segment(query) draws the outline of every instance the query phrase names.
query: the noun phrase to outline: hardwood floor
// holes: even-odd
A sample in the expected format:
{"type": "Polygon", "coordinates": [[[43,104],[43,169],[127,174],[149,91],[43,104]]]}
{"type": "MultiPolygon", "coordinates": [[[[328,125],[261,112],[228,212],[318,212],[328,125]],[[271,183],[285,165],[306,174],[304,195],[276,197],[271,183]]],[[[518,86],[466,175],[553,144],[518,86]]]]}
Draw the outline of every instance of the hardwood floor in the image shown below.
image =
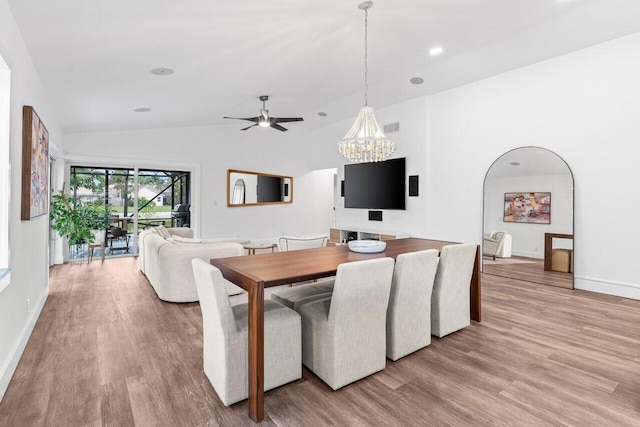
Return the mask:
{"type": "Polygon", "coordinates": [[[509,258],[497,258],[495,261],[488,257],[483,257],[483,272],[486,274],[510,278],[522,281],[550,285],[569,289],[573,289],[573,274],[553,271],[544,271],[544,260],[532,258],[513,256],[509,258]]]}
{"type": "MultiPolygon", "coordinates": [[[[407,426],[560,425],[591,426],[639,426],[640,418],[640,301],[532,284],[526,287],[508,278],[483,275],[483,321],[440,340],[435,338],[430,346],[396,362],[387,361],[387,369],[335,392],[306,369],[301,380],[266,393],[264,426],[371,425],[407,426]]],[[[246,401],[224,408],[202,371],[201,315],[198,304],[177,304],[160,302],[131,257],[80,265],[55,267],[51,274],[51,292],[0,407],[0,426],[74,426],[78,425],[149,426],[221,426],[256,425],[247,418],[246,401]]]]}

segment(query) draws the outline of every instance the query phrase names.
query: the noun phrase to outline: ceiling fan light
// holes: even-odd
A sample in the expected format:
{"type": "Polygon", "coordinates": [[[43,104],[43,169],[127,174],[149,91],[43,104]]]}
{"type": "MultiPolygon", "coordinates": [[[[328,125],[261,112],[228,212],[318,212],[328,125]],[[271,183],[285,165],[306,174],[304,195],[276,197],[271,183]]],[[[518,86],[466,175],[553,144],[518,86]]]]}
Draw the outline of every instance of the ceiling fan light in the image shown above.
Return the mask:
{"type": "Polygon", "coordinates": [[[261,116],[258,122],[258,125],[263,127],[267,127],[270,126],[270,121],[268,120],[266,120],[262,117],[261,116]]]}

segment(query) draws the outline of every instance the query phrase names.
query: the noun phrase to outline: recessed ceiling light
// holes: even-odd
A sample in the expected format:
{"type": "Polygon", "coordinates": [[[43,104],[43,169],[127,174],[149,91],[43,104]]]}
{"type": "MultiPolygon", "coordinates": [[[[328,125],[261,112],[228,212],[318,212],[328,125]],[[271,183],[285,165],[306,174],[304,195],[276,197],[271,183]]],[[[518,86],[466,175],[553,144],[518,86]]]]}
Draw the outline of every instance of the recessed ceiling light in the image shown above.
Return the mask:
{"type": "Polygon", "coordinates": [[[510,162],[510,165],[513,166],[518,166],[521,164],[518,162],[510,162]]]}
{"type": "Polygon", "coordinates": [[[422,84],[424,81],[424,79],[419,77],[414,77],[410,79],[410,83],[417,85],[422,84]]]}
{"type": "Polygon", "coordinates": [[[327,113],[325,112],[318,112],[318,114],[317,112],[318,116],[322,117],[326,117],[327,115],[327,113]]]}
{"type": "Polygon", "coordinates": [[[443,48],[440,46],[436,46],[429,50],[430,55],[435,56],[440,54],[443,52],[443,48]]]}
{"type": "Polygon", "coordinates": [[[151,111],[151,108],[145,107],[140,107],[142,108],[137,108],[132,111],[136,112],[147,112],[151,111]]]}
{"type": "Polygon", "coordinates": [[[151,73],[155,75],[161,76],[165,76],[170,75],[174,73],[174,70],[169,68],[156,68],[151,70],[151,73]]]}

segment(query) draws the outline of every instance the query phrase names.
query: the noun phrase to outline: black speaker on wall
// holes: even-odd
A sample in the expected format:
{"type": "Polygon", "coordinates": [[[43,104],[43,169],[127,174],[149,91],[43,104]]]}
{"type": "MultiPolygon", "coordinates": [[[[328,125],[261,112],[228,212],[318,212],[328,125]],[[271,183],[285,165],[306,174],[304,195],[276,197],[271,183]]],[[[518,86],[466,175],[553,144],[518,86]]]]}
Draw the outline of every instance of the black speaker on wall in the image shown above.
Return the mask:
{"type": "Polygon", "coordinates": [[[383,220],[382,211],[369,211],[368,213],[370,222],[371,221],[381,221],[383,220]]]}
{"type": "Polygon", "coordinates": [[[415,175],[413,176],[409,176],[409,196],[418,196],[419,194],[419,187],[418,180],[419,176],[415,175]]]}
{"type": "Polygon", "coordinates": [[[345,183],[345,182],[343,179],[341,182],[341,197],[344,197],[345,183]]]}

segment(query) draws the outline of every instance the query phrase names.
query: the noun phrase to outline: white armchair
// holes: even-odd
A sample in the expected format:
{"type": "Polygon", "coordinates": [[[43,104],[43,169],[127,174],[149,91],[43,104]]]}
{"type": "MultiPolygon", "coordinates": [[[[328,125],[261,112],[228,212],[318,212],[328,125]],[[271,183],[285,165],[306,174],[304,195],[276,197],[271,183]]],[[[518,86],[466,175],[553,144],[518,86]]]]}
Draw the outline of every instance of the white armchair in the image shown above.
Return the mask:
{"type": "Polygon", "coordinates": [[[491,233],[485,234],[483,240],[483,255],[492,256],[494,260],[498,257],[501,258],[506,258],[511,257],[512,236],[504,231],[495,231],[491,233]]]}

